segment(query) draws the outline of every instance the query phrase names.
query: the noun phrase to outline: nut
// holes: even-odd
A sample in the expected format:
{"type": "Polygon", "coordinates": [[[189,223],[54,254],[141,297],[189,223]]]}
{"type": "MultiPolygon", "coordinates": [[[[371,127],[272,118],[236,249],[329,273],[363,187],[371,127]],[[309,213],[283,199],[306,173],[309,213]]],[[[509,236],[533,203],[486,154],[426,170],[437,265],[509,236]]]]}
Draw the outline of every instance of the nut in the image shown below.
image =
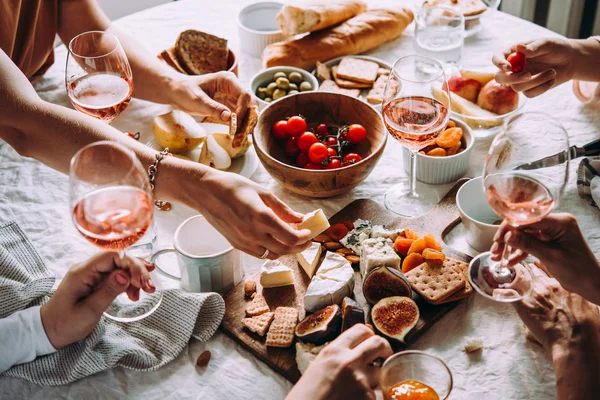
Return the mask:
{"type": "Polygon", "coordinates": [[[332,239],[327,235],[323,233],[318,235],[313,239],[313,240],[320,243],[323,243],[332,241],[332,239]]]}
{"type": "Polygon", "coordinates": [[[336,251],[336,252],[340,253],[345,256],[352,256],[357,254],[352,250],[347,248],[340,248],[340,249],[336,251]]]}
{"type": "Polygon", "coordinates": [[[350,263],[355,264],[360,263],[360,257],[355,255],[347,255],[346,258],[350,263]]]}
{"type": "Polygon", "coordinates": [[[333,251],[340,249],[343,247],[339,242],[329,241],[331,242],[325,242],[324,245],[326,249],[333,251]]]}
{"type": "Polygon", "coordinates": [[[211,352],[207,350],[206,350],[199,356],[196,362],[196,365],[201,368],[203,368],[207,366],[211,358],[211,352]]]}
{"type": "Polygon", "coordinates": [[[252,280],[249,280],[245,282],[244,287],[244,292],[246,297],[251,297],[254,292],[255,294],[256,290],[256,281],[252,280]]]}

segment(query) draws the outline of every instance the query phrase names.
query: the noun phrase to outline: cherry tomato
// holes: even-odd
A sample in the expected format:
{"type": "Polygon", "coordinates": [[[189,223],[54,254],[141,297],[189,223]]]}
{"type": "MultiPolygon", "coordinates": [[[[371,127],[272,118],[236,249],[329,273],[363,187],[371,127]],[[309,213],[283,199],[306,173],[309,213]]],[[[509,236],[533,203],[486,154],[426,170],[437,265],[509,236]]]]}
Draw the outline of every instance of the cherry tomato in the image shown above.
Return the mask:
{"type": "Polygon", "coordinates": [[[359,155],[355,153],[347,153],[343,158],[343,164],[345,165],[354,164],[362,160],[362,157],[359,155]]]}
{"type": "Polygon", "coordinates": [[[332,148],[328,148],[327,151],[328,153],[328,157],[336,157],[338,154],[336,150],[332,148]]]}
{"type": "Polygon", "coordinates": [[[311,132],[303,132],[298,138],[298,146],[301,151],[308,151],[312,144],[319,142],[315,134],[311,132]]]}
{"type": "Polygon", "coordinates": [[[333,169],[340,168],[341,166],[341,162],[339,159],[335,158],[330,160],[326,167],[326,169],[333,169]]]}
{"type": "Polygon", "coordinates": [[[317,135],[323,137],[327,135],[328,133],[328,126],[325,124],[319,124],[316,129],[315,132],[317,135]]]}
{"type": "Polygon", "coordinates": [[[300,152],[297,142],[297,138],[291,138],[287,139],[284,145],[284,151],[287,156],[293,157],[297,156],[300,152]]]}
{"type": "Polygon", "coordinates": [[[314,170],[321,170],[323,169],[323,165],[319,163],[308,162],[304,167],[305,169],[314,170]]]}
{"type": "Polygon", "coordinates": [[[334,136],[330,136],[326,138],[325,143],[326,145],[330,147],[333,146],[337,146],[338,144],[337,138],[333,137],[334,136]]]}
{"type": "Polygon", "coordinates": [[[307,154],[305,153],[299,153],[296,159],[296,166],[301,167],[299,168],[304,168],[310,161],[307,154]]]}
{"type": "Polygon", "coordinates": [[[526,58],[524,54],[516,52],[514,52],[507,57],[507,61],[511,64],[511,71],[515,73],[521,72],[525,69],[526,63],[526,58]]]}
{"type": "Polygon", "coordinates": [[[361,125],[357,124],[353,124],[351,125],[350,125],[348,130],[346,133],[346,139],[353,144],[358,144],[364,140],[366,138],[367,134],[366,129],[361,125]]]}
{"type": "Polygon", "coordinates": [[[328,158],[329,154],[328,153],[328,148],[322,143],[318,142],[312,144],[309,149],[308,154],[310,160],[314,163],[320,163],[324,161],[328,158]]]}
{"type": "Polygon", "coordinates": [[[272,135],[279,140],[283,140],[287,138],[287,121],[283,120],[280,120],[273,125],[272,130],[272,135]]]}
{"type": "Polygon", "coordinates": [[[299,135],[306,131],[307,127],[306,121],[300,116],[292,116],[287,121],[287,131],[288,137],[294,137],[299,135]]]}

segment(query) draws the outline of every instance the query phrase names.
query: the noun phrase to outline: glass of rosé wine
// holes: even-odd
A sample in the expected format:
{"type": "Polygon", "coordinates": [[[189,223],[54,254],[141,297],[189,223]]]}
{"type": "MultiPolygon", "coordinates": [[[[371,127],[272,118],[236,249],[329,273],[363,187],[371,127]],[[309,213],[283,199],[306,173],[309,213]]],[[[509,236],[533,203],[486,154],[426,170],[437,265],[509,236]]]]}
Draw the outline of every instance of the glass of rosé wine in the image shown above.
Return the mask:
{"type": "MultiPolygon", "coordinates": [[[[511,226],[535,235],[536,231],[528,230],[527,226],[542,220],[556,208],[563,195],[569,176],[569,138],[567,132],[560,122],[545,114],[536,112],[516,114],[508,120],[502,132],[494,138],[486,156],[482,181],[489,205],[511,226]]],[[[519,250],[514,250],[508,245],[504,245],[501,260],[492,260],[490,252],[482,253],[471,261],[468,272],[469,280],[478,292],[486,297],[499,302],[513,302],[522,299],[531,289],[533,282],[533,275],[527,263],[517,262],[524,257],[519,250]]]]}
{"type": "Polygon", "coordinates": [[[117,37],[112,33],[101,31],[89,31],[81,34],[73,38],[69,43],[65,75],[66,90],[69,98],[75,109],[111,124],[127,107],[131,99],[133,91],[132,73],[127,57],[117,37]]]}
{"type": "Polygon", "coordinates": [[[449,119],[450,109],[450,99],[447,90],[438,90],[446,85],[446,78],[443,65],[438,61],[428,57],[417,55],[409,55],[396,60],[384,90],[382,113],[385,125],[391,135],[410,151],[411,160],[410,177],[389,189],[385,195],[385,207],[398,214],[409,217],[415,217],[426,213],[440,200],[437,191],[426,185],[416,184],[417,155],[420,150],[432,144],[440,133],[445,129],[449,119]]]}
{"type": "MultiPolygon", "coordinates": [[[[151,189],[146,173],[133,151],[120,144],[110,141],[98,141],[85,146],[76,153],[71,161],[70,167],[69,202],[75,226],[85,239],[101,249],[117,252],[123,261],[126,249],[140,239],[149,228],[152,222],[154,208],[151,189]]],[[[122,322],[131,322],[139,320],[153,313],[161,303],[163,294],[158,280],[151,271],[152,280],[156,289],[151,293],[130,286],[127,293],[120,294],[103,315],[111,319],[122,322]]]]}

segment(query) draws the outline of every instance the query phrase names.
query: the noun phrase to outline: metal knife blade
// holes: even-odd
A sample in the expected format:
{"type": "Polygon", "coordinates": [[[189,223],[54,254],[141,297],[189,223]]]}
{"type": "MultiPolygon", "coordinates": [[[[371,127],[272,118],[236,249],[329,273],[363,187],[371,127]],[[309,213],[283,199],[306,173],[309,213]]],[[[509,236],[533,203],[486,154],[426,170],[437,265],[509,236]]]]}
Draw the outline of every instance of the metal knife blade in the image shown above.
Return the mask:
{"type": "Polygon", "coordinates": [[[514,168],[514,170],[530,170],[543,168],[552,166],[559,165],[567,161],[578,157],[584,153],[584,149],[576,146],[572,146],[566,151],[560,152],[556,154],[542,158],[542,159],[529,163],[523,164],[514,168]]]}

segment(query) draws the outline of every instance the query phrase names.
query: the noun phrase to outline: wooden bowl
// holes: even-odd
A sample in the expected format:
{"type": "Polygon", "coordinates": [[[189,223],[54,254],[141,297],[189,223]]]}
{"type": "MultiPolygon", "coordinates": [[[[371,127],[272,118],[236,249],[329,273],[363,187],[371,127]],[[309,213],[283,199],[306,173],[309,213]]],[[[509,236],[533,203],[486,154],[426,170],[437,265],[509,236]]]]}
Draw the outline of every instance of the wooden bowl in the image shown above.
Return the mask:
{"type": "Polygon", "coordinates": [[[254,144],[259,159],[269,174],[280,184],[292,192],[312,198],[323,198],[335,196],[350,191],[365,179],[371,172],[380,158],[385,147],[387,136],[381,115],[373,108],[361,100],[342,94],[323,92],[304,92],[292,96],[288,96],[268,105],[260,115],[257,127],[254,133],[254,144]],[[297,114],[304,116],[308,122],[325,123],[338,125],[358,123],[364,126],[367,131],[367,139],[357,146],[357,151],[363,158],[359,163],[332,170],[309,170],[295,167],[284,153],[282,144],[272,136],[271,129],[275,122],[297,114]]]}

